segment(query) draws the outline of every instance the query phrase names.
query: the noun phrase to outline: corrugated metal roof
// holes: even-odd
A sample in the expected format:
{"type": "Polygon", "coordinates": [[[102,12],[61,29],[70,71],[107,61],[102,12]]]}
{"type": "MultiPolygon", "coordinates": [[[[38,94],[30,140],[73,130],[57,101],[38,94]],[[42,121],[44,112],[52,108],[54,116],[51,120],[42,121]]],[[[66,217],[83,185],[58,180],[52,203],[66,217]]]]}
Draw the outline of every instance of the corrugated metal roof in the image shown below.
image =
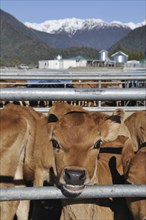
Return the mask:
{"type": "Polygon", "coordinates": [[[128,57],[128,55],[121,51],[119,51],[115,53],[110,56],[112,57],[116,55],[121,54],[127,57],[128,57]]]}
{"type": "Polygon", "coordinates": [[[100,53],[104,52],[108,53],[108,51],[104,49],[103,49],[98,52],[100,53]]]}

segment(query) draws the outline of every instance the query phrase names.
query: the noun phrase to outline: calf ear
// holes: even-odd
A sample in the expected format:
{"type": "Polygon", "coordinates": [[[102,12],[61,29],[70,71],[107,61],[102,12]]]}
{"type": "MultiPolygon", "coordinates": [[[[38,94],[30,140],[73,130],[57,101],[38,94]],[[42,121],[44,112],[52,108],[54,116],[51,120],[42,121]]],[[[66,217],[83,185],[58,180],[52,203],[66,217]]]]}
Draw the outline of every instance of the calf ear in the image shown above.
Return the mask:
{"type": "MultiPolygon", "coordinates": [[[[120,136],[120,130],[123,125],[122,121],[123,121],[124,116],[124,112],[123,109],[116,109],[111,116],[108,116],[105,121],[103,129],[107,131],[107,133],[104,139],[106,140],[104,141],[112,141],[116,139],[119,134],[120,136]]],[[[102,132],[105,134],[105,131],[102,132]]]]}
{"type": "Polygon", "coordinates": [[[134,155],[133,145],[132,144],[132,140],[130,139],[128,139],[125,143],[122,150],[122,161],[123,169],[125,176],[127,173],[129,168],[130,162],[134,155]]]}
{"type": "Polygon", "coordinates": [[[86,110],[85,110],[80,106],[74,106],[67,103],[60,103],[58,102],[54,104],[50,109],[48,115],[49,113],[48,119],[48,123],[51,122],[57,122],[57,121],[62,119],[64,116],[66,114],[70,112],[75,111],[80,112],[78,111],[86,112],[86,110]]]}
{"type": "Polygon", "coordinates": [[[57,122],[58,120],[57,116],[54,114],[49,114],[48,117],[48,123],[57,122]]]}
{"type": "Polygon", "coordinates": [[[119,108],[118,109],[117,108],[109,118],[111,121],[118,123],[120,123],[124,120],[125,112],[123,109],[119,108]]]}

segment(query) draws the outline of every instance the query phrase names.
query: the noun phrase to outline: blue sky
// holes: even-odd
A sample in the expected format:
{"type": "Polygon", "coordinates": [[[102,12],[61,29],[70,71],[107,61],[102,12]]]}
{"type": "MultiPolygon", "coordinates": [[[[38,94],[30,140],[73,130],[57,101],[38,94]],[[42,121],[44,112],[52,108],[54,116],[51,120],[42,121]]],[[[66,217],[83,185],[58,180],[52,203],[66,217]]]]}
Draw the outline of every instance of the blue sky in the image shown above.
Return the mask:
{"type": "Polygon", "coordinates": [[[146,0],[93,0],[95,1],[89,0],[73,0],[75,1],[67,0],[66,1],[60,0],[56,1],[56,0],[51,1],[49,0],[9,0],[1,0],[1,9],[9,13],[15,17],[22,22],[31,22],[40,23],[47,20],[58,19],[68,18],[72,18],[72,17],[85,19],[88,18],[99,18],[107,22],[116,21],[125,22],[123,23],[131,22],[138,23],[144,21],[146,18],[146,0]]]}

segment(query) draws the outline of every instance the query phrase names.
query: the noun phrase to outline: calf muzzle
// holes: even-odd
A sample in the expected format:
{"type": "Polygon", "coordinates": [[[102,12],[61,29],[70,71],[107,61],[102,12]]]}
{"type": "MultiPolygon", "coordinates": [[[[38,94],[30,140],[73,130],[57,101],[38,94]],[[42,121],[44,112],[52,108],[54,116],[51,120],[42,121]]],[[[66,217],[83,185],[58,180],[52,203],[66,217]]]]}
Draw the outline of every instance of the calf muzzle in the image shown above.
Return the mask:
{"type": "Polygon", "coordinates": [[[86,177],[85,170],[77,170],[65,169],[64,172],[64,179],[66,183],[66,184],[73,185],[83,185],[85,181],[86,177]]]}
{"type": "Polygon", "coordinates": [[[77,196],[81,193],[85,186],[86,174],[85,170],[81,169],[82,170],[78,169],[66,169],[68,168],[64,169],[64,173],[62,174],[64,174],[63,179],[64,177],[64,184],[61,184],[60,188],[63,194],[68,197],[73,197],[77,196]]]}

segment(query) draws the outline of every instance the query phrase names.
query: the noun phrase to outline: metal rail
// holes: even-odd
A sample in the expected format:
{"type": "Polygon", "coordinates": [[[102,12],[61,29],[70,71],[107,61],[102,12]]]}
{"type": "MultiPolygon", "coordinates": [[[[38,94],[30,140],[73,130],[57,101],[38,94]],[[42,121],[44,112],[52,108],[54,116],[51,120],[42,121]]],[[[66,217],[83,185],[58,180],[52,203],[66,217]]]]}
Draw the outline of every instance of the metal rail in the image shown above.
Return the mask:
{"type": "MultiPolygon", "coordinates": [[[[146,185],[130,185],[126,184],[124,185],[110,185],[94,186],[87,186],[79,196],[75,197],[76,199],[91,198],[107,198],[111,197],[116,198],[121,198],[128,197],[135,198],[137,197],[146,198],[146,185]]],[[[36,187],[16,188],[1,188],[0,191],[0,201],[21,200],[31,200],[52,199],[66,199],[69,197],[64,196],[60,190],[58,188],[50,186],[51,187],[36,187]]]]}
{"type": "Polygon", "coordinates": [[[146,100],[146,89],[144,88],[131,88],[119,89],[115,88],[99,89],[72,89],[66,88],[68,89],[60,88],[9,88],[1,88],[0,95],[0,100],[29,100],[58,100],[62,101],[64,100],[68,101],[73,100],[79,101],[77,100],[85,100],[87,101],[98,100],[146,100]]]}
{"type": "Polygon", "coordinates": [[[0,78],[2,80],[146,80],[146,74],[142,75],[102,75],[104,76],[96,75],[80,75],[82,74],[74,75],[55,75],[38,75],[40,74],[32,75],[24,75],[26,74],[19,76],[21,75],[2,75],[1,73],[0,78]]]}
{"type": "Polygon", "coordinates": [[[105,75],[140,75],[146,73],[146,69],[142,69],[142,70],[137,72],[133,70],[134,71],[129,70],[131,71],[114,70],[110,71],[107,69],[103,71],[71,71],[64,70],[60,71],[52,70],[42,70],[38,69],[26,70],[7,70],[1,69],[0,71],[0,75],[61,75],[59,74],[66,75],[102,75],[100,76],[105,75]]]}
{"type": "MultiPolygon", "coordinates": [[[[138,106],[140,107],[136,106],[134,106],[130,107],[132,106],[128,107],[130,106],[126,107],[124,106],[118,107],[116,106],[112,107],[105,106],[101,107],[83,107],[84,109],[89,111],[96,112],[102,112],[100,111],[105,112],[112,112],[116,110],[114,109],[121,108],[126,112],[133,112],[141,110],[146,110],[146,106],[138,106]]],[[[48,113],[50,109],[50,107],[44,107],[46,108],[42,107],[43,108],[36,107],[38,108],[33,108],[34,110],[40,112],[44,113],[48,113]]]]}

